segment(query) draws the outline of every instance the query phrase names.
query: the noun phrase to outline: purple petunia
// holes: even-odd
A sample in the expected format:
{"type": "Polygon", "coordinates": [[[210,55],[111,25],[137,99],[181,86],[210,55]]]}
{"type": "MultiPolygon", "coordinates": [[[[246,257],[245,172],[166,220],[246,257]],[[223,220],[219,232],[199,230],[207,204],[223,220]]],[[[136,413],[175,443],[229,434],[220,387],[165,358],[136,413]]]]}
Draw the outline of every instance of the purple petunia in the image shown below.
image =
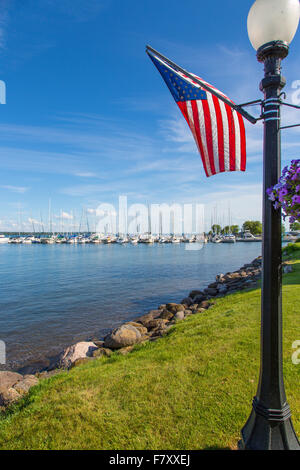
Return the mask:
{"type": "Polygon", "coordinates": [[[275,209],[282,209],[283,218],[289,217],[290,224],[296,221],[300,221],[300,195],[296,193],[300,193],[300,160],[292,160],[290,167],[286,166],[284,168],[277,184],[266,190],[269,200],[271,200],[275,209]]]}

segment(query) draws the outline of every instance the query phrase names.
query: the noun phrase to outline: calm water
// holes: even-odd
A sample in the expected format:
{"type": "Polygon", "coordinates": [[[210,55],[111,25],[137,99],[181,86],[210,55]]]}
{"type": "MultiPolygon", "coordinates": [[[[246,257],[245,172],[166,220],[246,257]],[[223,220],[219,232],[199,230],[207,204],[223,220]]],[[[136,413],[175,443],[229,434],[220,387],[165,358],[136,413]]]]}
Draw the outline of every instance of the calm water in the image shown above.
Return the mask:
{"type": "MultiPolygon", "coordinates": [[[[54,355],[66,346],[80,340],[102,336],[110,328],[140,315],[162,303],[174,301],[179,302],[192,289],[205,287],[208,283],[214,281],[216,274],[233,270],[250,261],[260,254],[262,243],[237,243],[235,244],[207,244],[201,251],[186,250],[186,244],[174,245],[134,246],[100,245],[0,245],[0,339],[6,342],[8,366],[13,368],[54,355]]],[[[192,249],[196,245],[189,245],[192,249]]]]}

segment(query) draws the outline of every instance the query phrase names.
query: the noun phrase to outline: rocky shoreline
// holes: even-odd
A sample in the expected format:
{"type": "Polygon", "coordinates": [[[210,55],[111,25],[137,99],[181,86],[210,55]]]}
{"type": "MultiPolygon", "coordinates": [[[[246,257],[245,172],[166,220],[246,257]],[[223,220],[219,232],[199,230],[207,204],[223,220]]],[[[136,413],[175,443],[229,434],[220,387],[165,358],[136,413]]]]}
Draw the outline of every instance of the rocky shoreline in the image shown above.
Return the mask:
{"type": "Polygon", "coordinates": [[[176,322],[195,314],[200,314],[213,306],[215,299],[243,290],[257,287],[257,283],[261,276],[261,268],[262,260],[259,256],[250,263],[243,266],[237,271],[217,275],[215,282],[211,283],[203,290],[194,290],[178,304],[174,303],[161,304],[156,310],[152,310],[145,314],[114,329],[102,340],[88,341],[82,341],[66,348],[52,362],[49,367],[34,374],[24,374],[8,371],[0,371],[0,408],[6,407],[28,393],[31,387],[37,384],[41,379],[50,377],[64,370],[68,370],[81,364],[103,356],[109,356],[116,351],[120,354],[125,355],[131,352],[135,345],[149,341],[154,341],[165,335],[176,322]]]}

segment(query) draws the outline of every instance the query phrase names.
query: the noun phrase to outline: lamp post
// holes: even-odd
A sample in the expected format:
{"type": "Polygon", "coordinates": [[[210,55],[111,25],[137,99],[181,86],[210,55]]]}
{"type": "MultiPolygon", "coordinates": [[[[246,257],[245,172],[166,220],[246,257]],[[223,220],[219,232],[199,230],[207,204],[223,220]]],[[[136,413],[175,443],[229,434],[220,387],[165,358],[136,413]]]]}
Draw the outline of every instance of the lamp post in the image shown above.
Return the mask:
{"type": "Polygon", "coordinates": [[[264,94],[263,110],[264,122],[263,215],[263,251],[261,317],[261,356],[260,375],[257,393],[253,401],[253,408],[250,416],[241,433],[242,439],[239,444],[240,448],[258,450],[292,449],[300,450],[300,446],[292,424],[290,409],[286,399],[282,368],[282,327],[281,274],[281,214],[279,210],[275,210],[272,203],[266,195],[266,189],[277,183],[281,173],[280,110],[280,93],[286,82],[281,73],[281,61],[288,55],[289,45],[297,30],[299,19],[299,0],[256,0],[250,10],[248,17],[248,32],[251,43],[257,51],[257,60],[264,63],[265,75],[259,87],[264,94]]]}

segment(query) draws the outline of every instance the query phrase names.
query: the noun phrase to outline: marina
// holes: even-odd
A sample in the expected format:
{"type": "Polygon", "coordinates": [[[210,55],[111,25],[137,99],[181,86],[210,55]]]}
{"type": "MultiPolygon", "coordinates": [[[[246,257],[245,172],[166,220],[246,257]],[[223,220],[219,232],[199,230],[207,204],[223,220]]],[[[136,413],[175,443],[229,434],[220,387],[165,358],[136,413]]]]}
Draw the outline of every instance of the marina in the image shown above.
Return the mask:
{"type": "MultiPolygon", "coordinates": [[[[40,244],[44,245],[63,244],[71,245],[80,244],[116,244],[123,245],[130,244],[134,245],[141,244],[145,245],[160,244],[202,243],[200,244],[213,243],[233,243],[240,242],[244,243],[251,242],[262,242],[262,237],[253,235],[249,232],[236,235],[231,234],[191,235],[187,236],[171,235],[154,235],[150,234],[134,235],[121,235],[111,234],[107,235],[101,234],[80,233],[76,234],[33,234],[8,236],[4,234],[0,235],[0,244],[40,244]]],[[[282,242],[295,242],[300,236],[298,232],[284,234],[282,238],[282,242]]]]}
{"type": "Polygon", "coordinates": [[[0,322],[1,340],[5,341],[7,348],[8,367],[14,369],[39,361],[44,363],[50,355],[54,355],[70,344],[83,340],[104,335],[109,329],[145,313],[163,303],[180,301],[189,290],[205,288],[221,272],[233,271],[261,253],[261,243],[252,243],[248,246],[242,243],[230,244],[204,244],[200,250],[198,244],[172,243],[139,243],[138,247],[131,243],[96,244],[90,243],[59,244],[53,243],[48,249],[42,244],[0,244],[0,322]]]}

